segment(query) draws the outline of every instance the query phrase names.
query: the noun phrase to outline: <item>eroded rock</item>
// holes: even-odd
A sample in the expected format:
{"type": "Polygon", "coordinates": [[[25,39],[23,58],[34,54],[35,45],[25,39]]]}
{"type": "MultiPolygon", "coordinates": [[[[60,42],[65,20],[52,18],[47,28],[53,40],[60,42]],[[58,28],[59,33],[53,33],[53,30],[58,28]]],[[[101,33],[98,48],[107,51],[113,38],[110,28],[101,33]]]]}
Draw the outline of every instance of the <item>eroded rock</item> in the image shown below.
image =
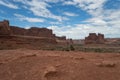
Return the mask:
{"type": "Polygon", "coordinates": [[[107,61],[102,61],[104,62],[97,63],[95,64],[99,67],[115,67],[116,65],[116,63],[115,62],[107,61]]]}
{"type": "Polygon", "coordinates": [[[5,21],[1,21],[0,24],[0,35],[11,35],[12,34],[10,29],[9,22],[8,20],[3,20],[5,21]]]}
{"type": "Polygon", "coordinates": [[[57,71],[56,67],[52,66],[47,66],[45,69],[43,77],[47,79],[50,77],[55,77],[57,73],[57,71]]]}
{"type": "Polygon", "coordinates": [[[98,35],[95,33],[89,33],[89,36],[87,37],[85,37],[85,44],[103,44],[105,42],[104,35],[105,34],[102,34],[98,33],[98,35]]]}

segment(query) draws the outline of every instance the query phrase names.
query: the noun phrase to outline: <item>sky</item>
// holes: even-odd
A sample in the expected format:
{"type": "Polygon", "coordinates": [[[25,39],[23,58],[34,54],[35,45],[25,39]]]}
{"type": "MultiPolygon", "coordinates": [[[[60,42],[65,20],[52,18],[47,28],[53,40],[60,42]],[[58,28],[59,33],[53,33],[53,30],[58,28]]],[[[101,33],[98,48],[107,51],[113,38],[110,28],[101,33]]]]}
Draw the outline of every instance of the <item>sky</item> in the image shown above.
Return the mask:
{"type": "Polygon", "coordinates": [[[106,38],[120,38],[120,0],[0,0],[0,21],[4,20],[5,19],[10,21],[10,25],[15,26],[17,26],[28,29],[31,27],[38,27],[40,28],[45,27],[49,29],[52,29],[54,34],[55,33],[58,36],[66,36],[67,38],[78,39],[84,39],[90,33],[100,33],[104,34],[106,38]]]}

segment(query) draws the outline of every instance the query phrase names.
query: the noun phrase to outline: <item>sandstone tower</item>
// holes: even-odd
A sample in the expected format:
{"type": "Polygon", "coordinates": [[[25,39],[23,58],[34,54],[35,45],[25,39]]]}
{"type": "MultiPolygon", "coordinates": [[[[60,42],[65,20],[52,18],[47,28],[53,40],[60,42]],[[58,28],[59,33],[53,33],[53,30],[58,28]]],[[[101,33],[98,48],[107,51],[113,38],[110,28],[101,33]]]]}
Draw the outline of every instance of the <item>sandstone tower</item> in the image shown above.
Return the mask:
{"type": "Polygon", "coordinates": [[[98,35],[95,33],[89,33],[89,36],[87,37],[85,37],[85,44],[104,44],[105,40],[104,38],[104,34],[102,34],[98,33],[98,35]]]}

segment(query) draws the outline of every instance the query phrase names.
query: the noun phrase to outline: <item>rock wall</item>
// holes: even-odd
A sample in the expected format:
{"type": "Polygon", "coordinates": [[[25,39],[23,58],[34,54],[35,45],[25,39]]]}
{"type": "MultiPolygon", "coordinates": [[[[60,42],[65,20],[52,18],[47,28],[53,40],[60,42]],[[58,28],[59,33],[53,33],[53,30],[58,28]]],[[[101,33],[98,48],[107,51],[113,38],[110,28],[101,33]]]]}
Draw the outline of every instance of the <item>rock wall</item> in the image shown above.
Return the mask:
{"type": "Polygon", "coordinates": [[[70,45],[74,44],[73,43],[73,40],[71,39],[67,39],[67,43],[70,45]]]}
{"type": "Polygon", "coordinates": [[[26,35],[27,30],[23,28],[21,28],[14,26],[10,26],[11,30],[14,35],[26,35]]]}
{"type": "Polygon", "coordinates": [[[84,44],[84,39],[75,39],[74,41],[73,39],[73,44],[82,44],[80,45],[84,44]]]}
{"type": "Polygon", "coordinates": [[[47,45],[56,44],[61,44],[65,45],[71,43],[71,40],[68,41],[65,36],[59,37],[52,33],[54,32],[50,29],[44,28],[31,27],[30,29],[26,29],[14,26],[9,26],[9,21],[5,20],[5,21],[0,22],[0,33],[1,43],[5,43],[0,45],[3,45],[1,46],[5,45],[7,46],[8,44],[11,45],[13,44],[13,48],[15,44],[17,46],[21,45],[21,47],[24,47],[25,45],[30,46],[38,46],[38,48],[41,44],[41,46],[45,45],[49,46],[47,45]],[[6,35],[8,36],[3,36],[6,35]],[[18,44],[20,45],[17,45],[18,44]]]}
{"type": "Polygon", "coordinates": [[[55,38],[55,36],[52,31],[52,30],[45,28],[39,28],[33,27],[29,29],[28,29],[26,33],[26,35],[30,36],[34,36],[43,37],[55,38]]]}
{"type": "Polygon", "coordinates": [[[60,37],[56,36],[56,42],[57,40],[58,44],[65,45],[72,45],[73,44],[73,40],[71,39],[66,39],[66,36],[62,36],[60,37]]]}
{"type": "Polygon", "coordinates": [[[0,24],[0,35],[11,35],[12,34],[10,29],[9,22],[8,20],[3,20],[5,21],[1,21],[0,24]]]}
{"type": "Polygon", "coordinates": [[[51,29],[44,28],[41,28],[33,27],[29,29],[26,29],[14,26],[9,26],[9,21],[7,20],[3,20],[5,21],[1,21],[0,24],[0,35],[16,35],[29,36],[34,36],[41,37],[54,38],[55,40],[55,33],[54,35],[51,29]]]}
{"type": "Polygon", "coordinates": [[[39,28],[33,27],[29,29],[26,29],[14,26],[9,26],[9,21],[5,20],[3,21],[1,21],[0,24],[0,48],[6,49],[13,48],[13,49],[16,48],[33,48],[31,49],[36,48],[40,48],[45,47],[52,46],[57,44],[55,37],[55,34],[52,33],[52,30],[45,28],[39,28]]]}
{"type": "Polygon", "coordinates": [[[55,36],[52,32],[52,30],[45,28],[41,28],[33,27],[29,29],[19,28],[20,27],[11,26],[11,31],[12,31],[14,35],[18,35],[29,36],[44,37],[53,38],[55,38],[55,36]]]}
{"type": "Polygon", "coordinates": [[[49,38],[42,38],[38,37],[24,36],[18,36],[12,35],[14,36],[0,36],[0,49],[17,49],[21,48],[28,49],[39,49],[50,48],[52,46],[56,45],[57,43],[55,39],[49,38]]]}
{"type": "Polygon", "coordinates": [[[98,32],[98,36],[96,33],[89,33],[89,36],[87,37],[85,37],[85,44],[103,44],[105,42],[104,35],[99,33],[98,32]]]}
{"type": "Polygon", "coordinates": [[[106,38],[106,39],[105,43],[108,44],[120,45],[120,38],[106,38]]]}
{"type": "Polygon", "coordinates": [[[105,42],[104,35],[105,34],[102,34],[98,33],[98,41],[97,42],[101,44],[103,44],[105,42]]]}

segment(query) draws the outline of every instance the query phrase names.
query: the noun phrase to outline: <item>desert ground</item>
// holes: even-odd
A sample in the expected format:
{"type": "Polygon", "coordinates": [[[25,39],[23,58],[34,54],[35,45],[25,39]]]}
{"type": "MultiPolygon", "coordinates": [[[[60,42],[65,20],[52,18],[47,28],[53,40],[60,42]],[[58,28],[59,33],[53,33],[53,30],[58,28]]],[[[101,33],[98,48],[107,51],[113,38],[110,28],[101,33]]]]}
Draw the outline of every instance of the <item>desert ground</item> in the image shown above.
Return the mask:
{"type": "Polygon", "coordinates": [[[32,50],[22,49],[19,49],[15,50],[0,50],[0,80],[120,80],[120,53],[99,53],[89,52],[71,51],[56,51],[38,50],[32,50]]]}

